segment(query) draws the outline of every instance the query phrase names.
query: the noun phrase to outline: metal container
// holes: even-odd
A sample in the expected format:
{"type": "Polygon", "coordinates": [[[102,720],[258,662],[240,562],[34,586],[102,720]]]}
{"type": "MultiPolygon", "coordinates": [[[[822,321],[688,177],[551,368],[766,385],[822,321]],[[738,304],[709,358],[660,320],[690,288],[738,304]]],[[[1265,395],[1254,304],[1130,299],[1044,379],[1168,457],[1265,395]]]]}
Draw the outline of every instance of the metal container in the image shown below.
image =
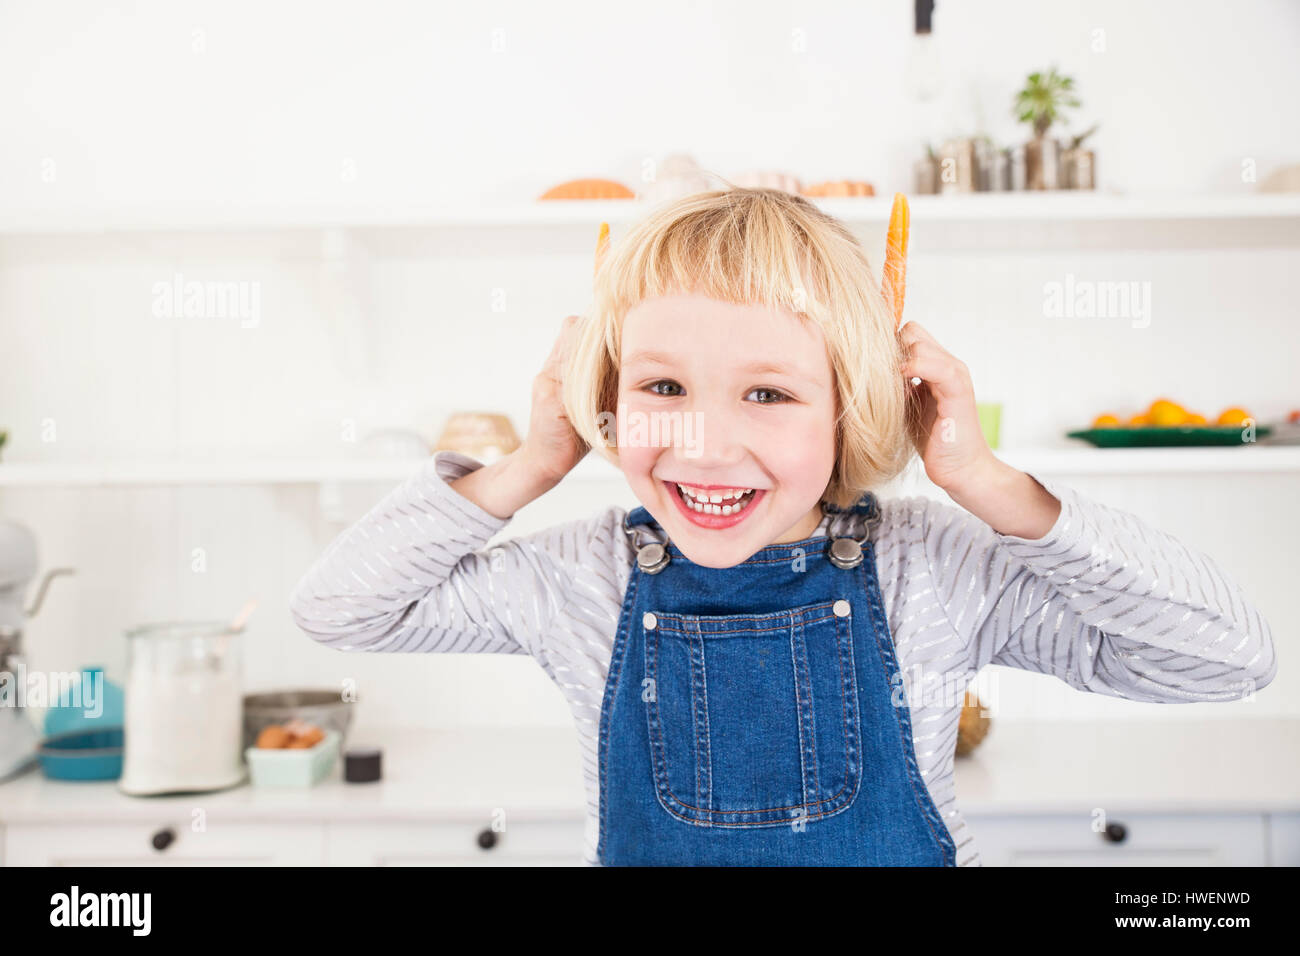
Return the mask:
{"type": "Polygon", "coordinates": [[[1011,160],[1009,151],[995,147],[989,139],[980,139],[976,144],[977,184],[979,191],[1003,192],[1010,189],[1010,174],[1011,160]]]}
{"type": "Polygon", "coordinates": [[[1073,189],[1092,190],[1096,188],[1095,179],[1095,152],[1078,147],[1062,152],[1062,167],[1064,188],[1073,189]]]}
{"type": "Polygon", "coordinates": [[[1060,163],[1061,151],[1059,141],[1049,137],[1042,137],[1031,140],[1025,144],[1026,153],[1027,185],[1028,190],[1053,190],[1061,188],[1060,163]]]}
{"type": "Polygon", "coordinates": [[[993,149],[990,143],[985,140],[977,140],[975,144],[975,185],[976,191],[984,192],[990,190],[990,168],[993,149]]]}
{"type": "Polygon", "coordinates": [[[976,140],[969,138],[949,140],[943,145],[940,156],[940,194],[971,193],[977,191],[978,181],[978,168],[976,156],[976,140]]]}
{"type": "Polygon", "coordinates": [[[1008,188],[1012,191],[1023,191],[1028,188],[1027,171],[1027,151],[1024,145],[1008,150],[1009,159],[1008,188]]]}
{"type": "Polygon", "coordinates": [[[939,190],[939,167],[937,162],[932,156],[926,156],[916,161],[913,166],[914,193],[918,195],[930,195],[937,194],[939,190]]]}
{"type": "Polygon", "coordinates": [[[1011,160],[1007,150],[992,149],[987,154],[985,167],[982,174],[985,190],[995,192],[1008,191],[1011,187],[1010,178],[1011,160]]]}

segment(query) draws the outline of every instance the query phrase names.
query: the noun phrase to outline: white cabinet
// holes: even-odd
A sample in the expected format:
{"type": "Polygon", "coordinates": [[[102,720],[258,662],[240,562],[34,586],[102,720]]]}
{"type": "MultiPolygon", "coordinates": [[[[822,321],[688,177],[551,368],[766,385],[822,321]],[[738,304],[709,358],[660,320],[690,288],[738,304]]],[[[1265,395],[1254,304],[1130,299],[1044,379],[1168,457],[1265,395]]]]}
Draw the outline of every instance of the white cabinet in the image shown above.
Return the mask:
{"type": "Polygon", "coordinates": [[[166,866],[170,865],[375,866],[577,866],[583,864],[583,820],[579,816],[569,820],[510,820],[498,830],[488,821],[444,821],[268,823],[215,824],[198,833],[178,823],[8,824],[3,830],[3,864],[11,866],[166,866]]]}
{"type": "MultiPolygon", "coordinates": [[[[0,784],[0,865],[583,866],[586,797],[574,735],[568,728],[468,728],[445,732],[383,727],[372,733],[386,745],[384,781],[355,787],[334,777],[302,792],[242,787],[195,797],[127,797],[111,782],[55,782],[35,773],[0,784]],[[203,830],[190,825],[199,806],[206,814],[203,830]]],[[[1300,865],[1300,772],[1292,761],[1269,761],[1268,754],[1300,752],[1300,721],[1253,720],[1248,731],[1230,719],[1187,724],[1166,720],[1099,737],[1106,729],[1070,721],[1021,725],[1005,721],[971,759],[957,762],[957,788],[962,809],[986,866],[1224,866],[1300,865]],[[1110,840],[1092,829],[1091,806],[1104,806],[1114,830],[1110,840]],[[1217,760],[1191,763],[1182,754],[1190,738],[1217,760]]]]}
{"type": "Polygon", "coordinates": [[[324,824],[238,823],[209,822],[203,831],[192,830],[187,819],[154,823],[121,822],[71,823],[8,823],[4,829],[4,864],[8,866],[111,866],[226,865],[245,866],[260,865],[283,866],[321,865],[325,860],[324,824]]]}
{"type": "Polygon", "coordinates": [[[1108,817],[1109,834],[1094,832],[1091,817],[1084,815],[990,815],[966,814],[967,823],[977,843],[984,866],[1264,866],[1269,862],[1268,818],[1262,814],[1158,814],[1113,812],[1108,817]]]}
{"type": "Polygon", "coordinates": [[[1300,866],[1300,813],[1278,813],[1269,816],[1270,865],[1295,867],[1300,866]]]}
{"type": "MultiPolygon", "coordinates": [[[[576,816],[510,819],[496,829],[489,819],[369,821],[210,823],[204,831],[194,831],[182,822],[9,823],[0,829],[0,862],[9,866],[168,866],[172,865],[371,866],[582,866],[584,820],[576,816]]],[[[1164,814],[1115,812],[1107,822],[1123,828],[1105,836],[1093,831],[1090,817],[1064,814],[965,815],[986,866],[1300,866],[1300,814],[1164,814]]]]}
{"type": "Polygon", "coordinates": [[[583,864],[583,819],[576,817],[571,820],[509,820],[499,829],[494,829],[490,822],[397,822],[357,823],[335,822],[327,824],[327,864],[344,866],[491,866],[575,866],[583,864]]]}

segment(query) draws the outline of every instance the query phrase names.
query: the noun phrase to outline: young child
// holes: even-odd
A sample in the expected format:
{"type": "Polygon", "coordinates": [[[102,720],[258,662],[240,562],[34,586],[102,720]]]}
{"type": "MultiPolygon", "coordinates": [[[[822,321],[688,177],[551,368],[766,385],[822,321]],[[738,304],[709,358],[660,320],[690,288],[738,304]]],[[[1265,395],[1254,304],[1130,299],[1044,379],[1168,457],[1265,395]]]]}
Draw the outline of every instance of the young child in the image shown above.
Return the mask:
{"type": "Polygon", "coordinates": [[[734,189],[693,195],[657,210],[603,256],[590,315],[569,319],[533,389],[530,429],[520,449],[489,466],[457,453],[440,452],[336,540],[303,578],[290,601],[295,621],[315,641],[346,651],[530,653],[570,704],[581,742],[588,800],[586,861],[593,864],[980,865],[953,792],[953,758],[964,686],[989,662],[1051,674],[1079,690],[1153,702],[1234,700],[1266,685],[1277,671],[1272,637],[1259,612],[1212,560],[1127,513],[1089,499],[1063,483],[1023,474],[998,460],[983,441],[968,370],[913,321],[899,330],[856,239],[839,223],[797,195],[766,189],[734,189]],[[591,448],[617,462],[642,507],[602,509],[589,518],[485,547],[518,509],[556,485],[591,448]],[[959,507],[919,497],[882,501],[871,491],[899,475],[918,450],[928,475],[959,507]],[[926,691],[935,684],[959,688],[945,698],[926,691]]]}

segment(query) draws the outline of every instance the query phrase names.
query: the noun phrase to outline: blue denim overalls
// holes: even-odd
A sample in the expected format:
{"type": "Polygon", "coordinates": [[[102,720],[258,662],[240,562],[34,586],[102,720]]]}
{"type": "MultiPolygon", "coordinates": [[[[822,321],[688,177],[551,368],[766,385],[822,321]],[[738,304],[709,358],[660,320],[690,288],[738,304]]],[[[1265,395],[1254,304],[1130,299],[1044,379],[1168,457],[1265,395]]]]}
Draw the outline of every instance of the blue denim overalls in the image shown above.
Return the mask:
{"type": "Polygon", "coordinates": [[[625,516],[624,529],[639,549],[625,595],[604,694],[599,737],[600,807],[598,858],[601,865],[772,865],[955,866],[955,847],[917,767],[909,714],[881,597],[869,528],[879,519],[878,501],[868,492],[848,511],[824,504],[834,523],[849,523],[848,537],[831,534],[763,548],[739,566],[717,569],[694,565],[669,541],[643,506],[625,516]]]}

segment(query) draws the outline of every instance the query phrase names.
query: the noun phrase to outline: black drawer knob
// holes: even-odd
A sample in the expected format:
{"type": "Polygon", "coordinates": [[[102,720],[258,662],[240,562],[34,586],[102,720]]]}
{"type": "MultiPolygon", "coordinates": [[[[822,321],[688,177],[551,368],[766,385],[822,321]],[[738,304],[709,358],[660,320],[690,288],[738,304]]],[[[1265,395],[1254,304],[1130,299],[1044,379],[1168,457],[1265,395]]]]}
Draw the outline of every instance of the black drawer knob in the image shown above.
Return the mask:
{"type": "Polygon", "coordinates": [[[1128,835],[1127,827],[1120,823],[1108,823],[1103,834],[1106,840],[1113,843],[1123,843],[1126,839],[1128,835]]]}
{"type": "Polygon", "coordinates": [[[176,840],[176,835],[173,829],[168,827],[160,830],[154,833],[151,838],[151,842],[156,851],[161,851],[166,849],[176,840]]]}
{"type": "Polygon", "coordinates": [[[490,828],[484,828],[477,836],[477,842],[480,847],[485,850],[491,849],[497,845],[498,841],[498,834],[490,828]]]}

